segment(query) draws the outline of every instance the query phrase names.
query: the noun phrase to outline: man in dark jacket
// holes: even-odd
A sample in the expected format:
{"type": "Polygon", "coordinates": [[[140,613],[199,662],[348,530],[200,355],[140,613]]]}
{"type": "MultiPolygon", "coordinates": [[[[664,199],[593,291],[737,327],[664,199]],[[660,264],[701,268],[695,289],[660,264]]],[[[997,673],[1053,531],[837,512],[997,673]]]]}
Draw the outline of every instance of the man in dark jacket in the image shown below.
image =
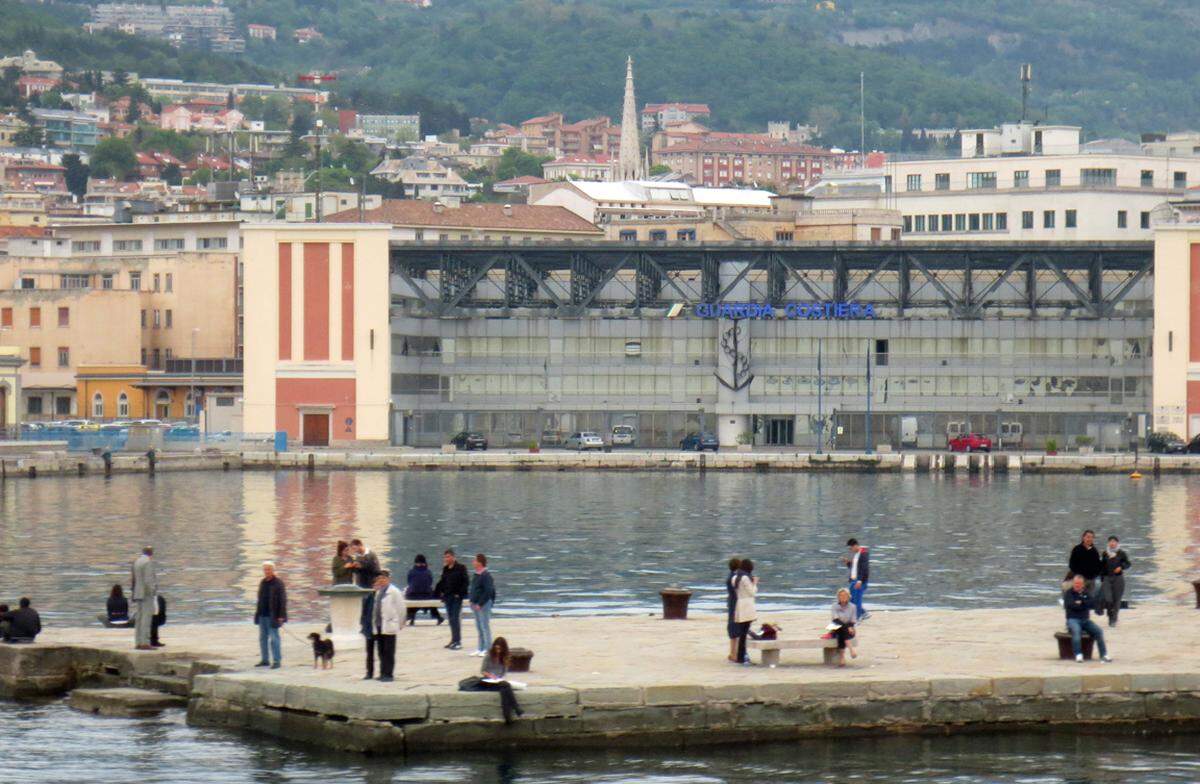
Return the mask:
{"type": "Polygon", "coordinates": [[[858,623],[870,616],[863,608],[862,600],[869,583],[869,555],[866,547],[860,545],[856,538],[851,538],[846,542],[850,554],[842,560],[848,568],[848,584],[851,596],[851,600],[856,606],[858,623]]]}
{"type": "Polygon", "coordinates": [[[461,611],[463,602],[469,592],[469,579],[465,565],[456,561],[454,549],[447,549],[444,553],[443,562],[444,566],[435,589],[435,595],[443,600],[446,610],[452,637],[450,643],[443,647],[453,650],[461,649],[461,611]]]}
{"type": "Polygon", "coordinates": [[[276,576],[275,565],[270,561],[262,563],[264,577],[259,586],[254,622],[259,628],[259,634],[261,658],[256,666],[277,669],[281,667],[281,644],[280,629],[287,620],[287,601],[285,585],[281,579],[276,576]]]}
{"type": "Polygon", "coordinates": [[[492,638],[490,627],[491,612],[496,596],[494,580],[487,568],[487,556],[480,553],[475,556],[474,563],[475,576],[470,580],[469,599],[475,619],[479,640],[478,649],[471,655],[486,656],[491,646],[492,638]]]}
{"type": "Polygon", "coordinates": [[[381,568],[378,558],[361,540],[356,538],[350,542],[354,557],[346,566],[354,571],[355,581],[358,587],[373,590],[376,579],[379,575],[381,568]]]}
{"type": "Polygon", "coordinates": [[[1084,531],[1080,543],[1073,547],[1069,557],[1069,579],[1077,575],[1083,577],[1088,594],[1095,599],[1099,597],[1096,591],[1095,581],[1102,571],[1101,556],[1094,546],[1095,534],[1091,529],[1084,531]]]}
{"type": "Polygon", "coordinates": [[[1094,640],[1099,649],[1101,660],[1106,663],[1112,662],[1108,656],[1103,631],[1089,617],[1089,613],[1094,603],[1093,597],[1088,593],[1084,577],[1078,574],[1073,577],[1071,589],[1064,592],[1063,599],[1068,629],[1071,635],[1073,652],[1077,662],[1083,662],[1081,637],[1083,632],[1088,633],[1094,640]]]}
{"type": "Polygon", "coordinates": [[[32,608],[30,598],[22,597],[19,601],[19,608],[14,611],[7,611],[0,615],[0,629],[3,641],[7,643],[18,642],[33,642],[42,629],[39,614],[32,608]]]}

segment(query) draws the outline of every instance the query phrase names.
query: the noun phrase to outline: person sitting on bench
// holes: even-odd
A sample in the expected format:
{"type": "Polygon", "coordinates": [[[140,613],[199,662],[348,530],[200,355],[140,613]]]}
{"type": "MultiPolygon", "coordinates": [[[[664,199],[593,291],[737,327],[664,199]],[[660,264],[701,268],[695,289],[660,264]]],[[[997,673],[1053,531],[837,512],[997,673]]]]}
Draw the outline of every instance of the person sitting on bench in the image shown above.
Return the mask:
{"type": "Polygon", "coordinates": [[[830,634],[837,639],[838,655],[838,667],[845,667],[845,652],[848,646],[852,658],[856,658],[857,654],[853,641],[855,634],[855,625],[857,621],[857,606],[851,602],[851,594],[847,588],[842,588],[837,591],[836,600],[832,607],[832,624],[837,625],[830,634]]]}
{"type": "Polygon", "coordinates": [[[125,628],[131,625],[128,599],[124,596],[121,584],[114,584],[106,603],[106,613],[98,618],[106,627],[125,628]]]}
{"type": "Polygon", "coordinates": [[[7,611],[0,614],[0,635],[5,643],[26,643],[33,642],[41,630],[40,616],[31,606],[30,598],[22,597],[19,601],[19,608],[15,611],[7,611]]]}
{"type": "Polygon", "coordinates": [[[1094,604],[1094,599],[1087,589],[1087,584],[1083,575],[1077,574],[1072,578],[1072,587],[1063,593],[1063,602],[1066,614],[1067,626],[1072,639],[1072,648],[1077,662],[1083,662],[1082,643],[1082,634],[1087,633],[1092,637],[1099,649],[1101,660],[1106,663],[1113,661],[1108,654],[1103,632],[1089,617],[1090,611],[1094,604]]]}
{"type": "MultiPolygon", "coordinates": [[[[404,598],[410,600],[435,600],[433,573],[429,570],[426,558],[423,554],[418,554],[414,560],[414,564],[407,574],[407,584],[404,598]]],[[[439,626],[444,620],[436,607],[420,608],[407,608],[407,621],[410,626],[415,623],[415,616],[420,609],[427,610],[439,626]]]]}

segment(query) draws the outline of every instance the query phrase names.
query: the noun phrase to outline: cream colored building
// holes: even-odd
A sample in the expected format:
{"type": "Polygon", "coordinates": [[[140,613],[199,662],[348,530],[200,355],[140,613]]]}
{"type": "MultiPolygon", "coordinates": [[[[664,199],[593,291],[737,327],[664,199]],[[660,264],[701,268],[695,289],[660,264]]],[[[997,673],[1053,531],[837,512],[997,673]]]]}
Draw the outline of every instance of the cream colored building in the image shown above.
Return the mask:
{"type": "Polygon", "coordinates": [[[1200,223],[1179,222],[1156,225],[1155,236],[1153,375],[1153,428],[1157,431],[1169,431],[1187,440],[1200,434],[1200,223]]]}
{"type": "Polygon", "coordinates": [[[0,345],[0,438],[3,438],[6,430],[19,426],[21,419],[21,410],[19,404],[21,396],[21,384],[20,369],[24,362],[19,347],[0,345]]]}
{"type": "Polygon", "coordinates": [[[389,247],[390,224],[271,224],[248,224],[243,228],[246,294],[255,306],[247,311],[244,386],[244,426],[248,432],[288,432],[290,442],[318,446],[359,442],[388,442],[390,406],[389,247]]]}
{"type": "Polygon", "coordinates": [[[612,220],[624,220],[648,216],[673,217],[717,216],[726,210],[767,213],[774,211],[772,192],[755,189],[717,188],[694,187],[682,182],[637,181],[606,182],[569,181],[530,185],[528,202],[532,205],[561,206],[590,222],[600,225],[612,220]]]}
{"type": "Polygon", "coordinates": [[[621,219],[615,218],[604,224],[606,239],[630,242],[719,242],[746,241],[771,242],[784,244],[796,242],[879,242],[900,240],[901,220],[898,212],[885,210],[803,211],[783,209],[772,213],[726,211],[720,219],[705,216],[685,217],[648,217],[621,219]]]}
{"type": "Polygon", "coordinates": [[[10,238],[7,257],[0,257],[0,344],[17,346],[26,362],[22,370],[22,413],[32,419],[90,414],[76,399],[76,372],[80,365],[140,365],[152,371],[164,370],[175,359],[230,359],[239,356],[241,296],[238,259],[238,224],[233,221],[174,221],[153,223],[56,226],[44,237],[10,238]]]}
{"type": "Polygon", "coordinates": [[[881,168],[826,173],[820,182],[805,192],[814,199],[813,209],[895,209],[904,217],[904,238],[922,241],[1081,241],[1152,240],[1152,224],[1168,209],[1166,203],[1200,181],[1200,157],[1172,157],[1147,153],[1131,143],[1118,141],[1081,144],[1078,126],[1039,126],[1016,123],[992,129],[962,131],[962,157],[953,159],[894,161],[881,168]]]}

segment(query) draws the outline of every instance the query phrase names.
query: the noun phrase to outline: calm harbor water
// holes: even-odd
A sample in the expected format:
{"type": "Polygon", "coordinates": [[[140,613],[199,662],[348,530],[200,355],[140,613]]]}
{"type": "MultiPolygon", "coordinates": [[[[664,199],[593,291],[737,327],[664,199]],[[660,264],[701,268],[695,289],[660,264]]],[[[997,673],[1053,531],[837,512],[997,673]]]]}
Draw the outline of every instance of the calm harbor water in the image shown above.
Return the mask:
{"type": "MultiPolygon", "coordinates": [[[[870,545],[873,557],[869,607],[1003,607],[1055,602],[1068,551],[1084,526],[1119,534],[1134,563],[1129,594],[1134,602],[1183,600],[1200,568],[1200,477],[1131,481],[1124,477],[1005,477],[737,474],[332,473],[209,473],[7,482],[0,491],[0,602],[30,594],[49,624],[91,623],[113,582],[128,584],[128,564],[142,543],[154,543],[172,620],[235,620],[249,617],[261,560],[274,559],[288,584],[294,617],[317,618],[321,610],[313,589],[327,582],[334,541],[361,536],[394,568],[404,569],[418,551],[434,560],[445,546],[491,555],[500,595],[501,614],[650,612],[658,607],[657,590],[674,583],[694,588],[693,607],[716,610],[723,605],[723,562],[733,553],[756,559],[765,609],[824,606],[845,577],[839,559],[850,534],[870,545]]],[[[170,782],[314,781],[365,782],[739,782],[743,781],[1130,782],[1200,781],[1200,736],[1064,734],[865,739],[688,751],[545,754],[400,761],[319,755],[256,738],[187,727],[178,713],[139,722],[79,715],[59,704],[0,704],[0,737],[6,738],[3,781],[128,781],[147,777],[170,782]]]]}

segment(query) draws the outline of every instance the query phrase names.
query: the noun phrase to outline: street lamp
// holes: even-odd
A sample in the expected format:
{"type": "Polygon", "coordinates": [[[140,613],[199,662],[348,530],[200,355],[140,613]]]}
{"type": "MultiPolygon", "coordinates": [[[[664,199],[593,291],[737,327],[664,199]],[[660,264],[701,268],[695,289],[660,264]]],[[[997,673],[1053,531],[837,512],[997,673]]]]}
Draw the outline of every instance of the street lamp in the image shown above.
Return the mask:
{"type": "Polygon", "coordinates": [[[317,175],[316,194],[316,222],[322,222],[322,186],[320,174],[321,166],[321,149],[322,133],[324,125],[323,119],[317,119],[315,123],[316,133],[316,171],[317,175]]]}
{"type": "Polygon", "coordinates": [[[196,344],[197,336],[200,330],[198,327],[194,327],[191,332],[190,385],[190,389],[189,396],[191,400],[192,410],[192,415],[198,424],[198,411],[197,402],[195,394],[196,380],[196,344]]]}

